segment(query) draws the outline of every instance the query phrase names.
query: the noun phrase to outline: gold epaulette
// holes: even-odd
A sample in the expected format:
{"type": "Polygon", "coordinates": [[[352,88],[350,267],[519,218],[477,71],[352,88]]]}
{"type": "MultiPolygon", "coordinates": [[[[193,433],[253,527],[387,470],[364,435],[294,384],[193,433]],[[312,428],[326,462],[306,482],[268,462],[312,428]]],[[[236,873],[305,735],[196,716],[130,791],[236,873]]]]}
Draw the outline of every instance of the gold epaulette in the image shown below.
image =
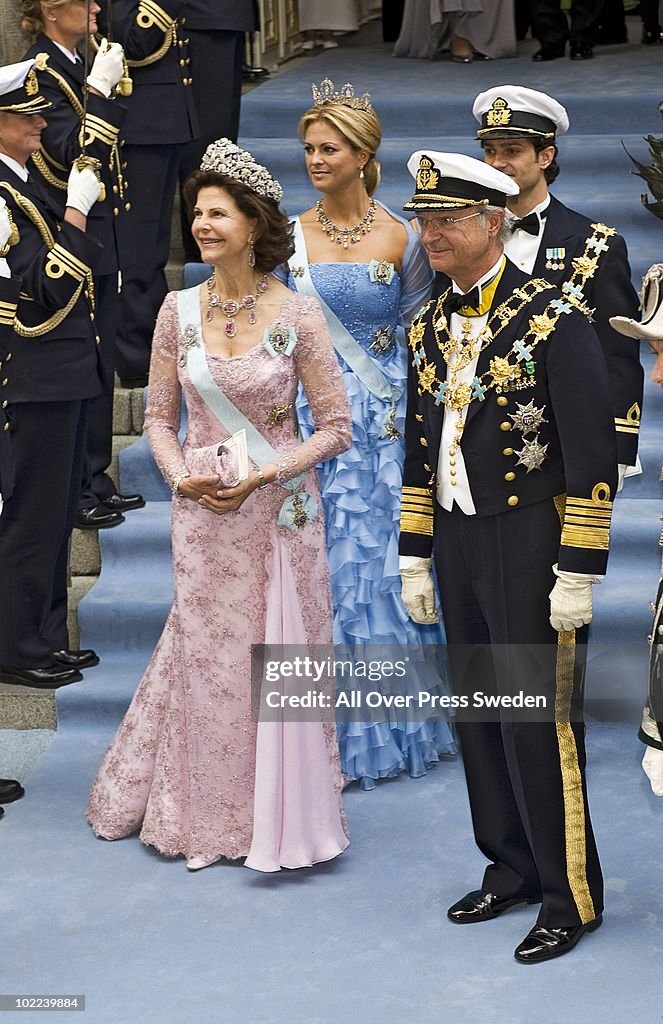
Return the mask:
{"type": "Polygon", "coordinates": [[[637,435],[639,431],[640,421],[640,408],[638,403],[634,403],[629,409],[625,418],[615,417],[615,426],[616,432],[619,432],[633,435],[637,435]]]}
{"type": "Polygon", "coordinates": [[[433,537],[433,502],[431,488],[403,487],[400,523],[401,532],[433,537]]]}
{"type": "Polygon", "coordinates": [[[610,526],[613,503],[610,499],[610,489],[606,483],[597,483],[593,489],[591,499],[567,496],[564,511],[561,545],[569,547],[602,550],[609,550],[610,526]]]}

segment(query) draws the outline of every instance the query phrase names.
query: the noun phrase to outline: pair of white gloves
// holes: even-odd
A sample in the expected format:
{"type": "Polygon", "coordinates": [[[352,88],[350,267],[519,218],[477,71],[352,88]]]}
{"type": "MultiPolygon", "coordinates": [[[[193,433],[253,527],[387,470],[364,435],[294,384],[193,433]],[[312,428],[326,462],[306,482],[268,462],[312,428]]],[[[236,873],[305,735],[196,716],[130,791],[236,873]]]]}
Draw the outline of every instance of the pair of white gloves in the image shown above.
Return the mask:
{"type": "MultiPolygon", "coordinates": [[[[4,249],[10,239],[12,232],[12,224],[4,197],[0,196],[0,252],[4,249]]],[[[9,278],[11,274],[7,261],[4,257],[0,257],[0,277],[9,278]]]]}
{"type": "MultiPolygon", "coordinates": [[[[592,621],[592,585],[600,580],[596,577],[562,571],[554,564],[553,570],[558,579],[550,595],[550,623],[555,630],[560,631],[575,629],[592,621]]],[[[421,558],[411,565],[400,569],[402,585],[402,597],[403,603],[411,619],[419,624],[433,624],[439,621],[435,603],[435,593],[431,566],[432,560],[428,558],[421,558]]]]}

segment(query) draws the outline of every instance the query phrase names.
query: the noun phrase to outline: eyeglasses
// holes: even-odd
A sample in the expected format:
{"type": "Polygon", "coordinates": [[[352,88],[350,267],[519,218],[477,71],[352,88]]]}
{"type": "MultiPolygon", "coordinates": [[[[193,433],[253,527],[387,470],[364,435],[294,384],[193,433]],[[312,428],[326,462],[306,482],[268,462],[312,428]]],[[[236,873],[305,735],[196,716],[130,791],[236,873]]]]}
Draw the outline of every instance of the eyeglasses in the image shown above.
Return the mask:
{"type": "Polygon", "coordinates": [[[435,217],[427,218],[419,216],[415,218],[422,234],[427,230],[438,232],[449,229],[462,222],[482,215],[483,211],[478,212],[462,217],[435,217]]]}

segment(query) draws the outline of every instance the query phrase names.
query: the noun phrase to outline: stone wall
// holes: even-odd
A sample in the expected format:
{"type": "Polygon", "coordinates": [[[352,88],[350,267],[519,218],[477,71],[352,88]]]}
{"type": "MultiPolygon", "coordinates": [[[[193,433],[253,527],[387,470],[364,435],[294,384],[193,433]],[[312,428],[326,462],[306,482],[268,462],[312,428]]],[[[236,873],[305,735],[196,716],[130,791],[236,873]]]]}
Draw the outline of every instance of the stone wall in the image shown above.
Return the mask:
{"type": "Polygon", "coordinates": [[[31,39],[20,30],[20,0],[0,0],[0,64],[4,65],[19,61],[31,43],[31,39]]]}

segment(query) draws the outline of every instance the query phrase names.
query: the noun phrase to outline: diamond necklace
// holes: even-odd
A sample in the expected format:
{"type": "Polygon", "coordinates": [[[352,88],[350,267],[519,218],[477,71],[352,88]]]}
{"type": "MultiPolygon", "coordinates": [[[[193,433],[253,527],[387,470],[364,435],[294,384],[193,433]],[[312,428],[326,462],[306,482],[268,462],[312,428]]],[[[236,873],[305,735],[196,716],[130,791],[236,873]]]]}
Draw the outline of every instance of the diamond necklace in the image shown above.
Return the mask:
{"type": "Polygon", "coordinates": [[[349,243],[354,244],[360,242],[363,236],[370,232],[372,222],[375,217],[377,207],[375,201],[371,197],[367,212],[360,222],[353,226],[342,228],[332,222],[325,213],[322,198],[316,202],[316,214],[322,230],[332,241],[346,249],[349,243]]]}
{"type": "Polygon", "coordinates": [[[219,307],[226,318],[226,323],[224,328],[226,336],[231,338],[236,336],[236,326],[234,320],[241,309],[247,309],[249,324],[254,325],[256,321],[256,310],[258,299],[269,287],[268,277],[265,273],[256,283],[255,289],[256,294],[247,294],[239,301],[232,299],[223,299],[214,291],[215,283],[215,273],[207,280],[208,304],[206,315],[206,322],[212,322],[215,308],[219,307]]]}

